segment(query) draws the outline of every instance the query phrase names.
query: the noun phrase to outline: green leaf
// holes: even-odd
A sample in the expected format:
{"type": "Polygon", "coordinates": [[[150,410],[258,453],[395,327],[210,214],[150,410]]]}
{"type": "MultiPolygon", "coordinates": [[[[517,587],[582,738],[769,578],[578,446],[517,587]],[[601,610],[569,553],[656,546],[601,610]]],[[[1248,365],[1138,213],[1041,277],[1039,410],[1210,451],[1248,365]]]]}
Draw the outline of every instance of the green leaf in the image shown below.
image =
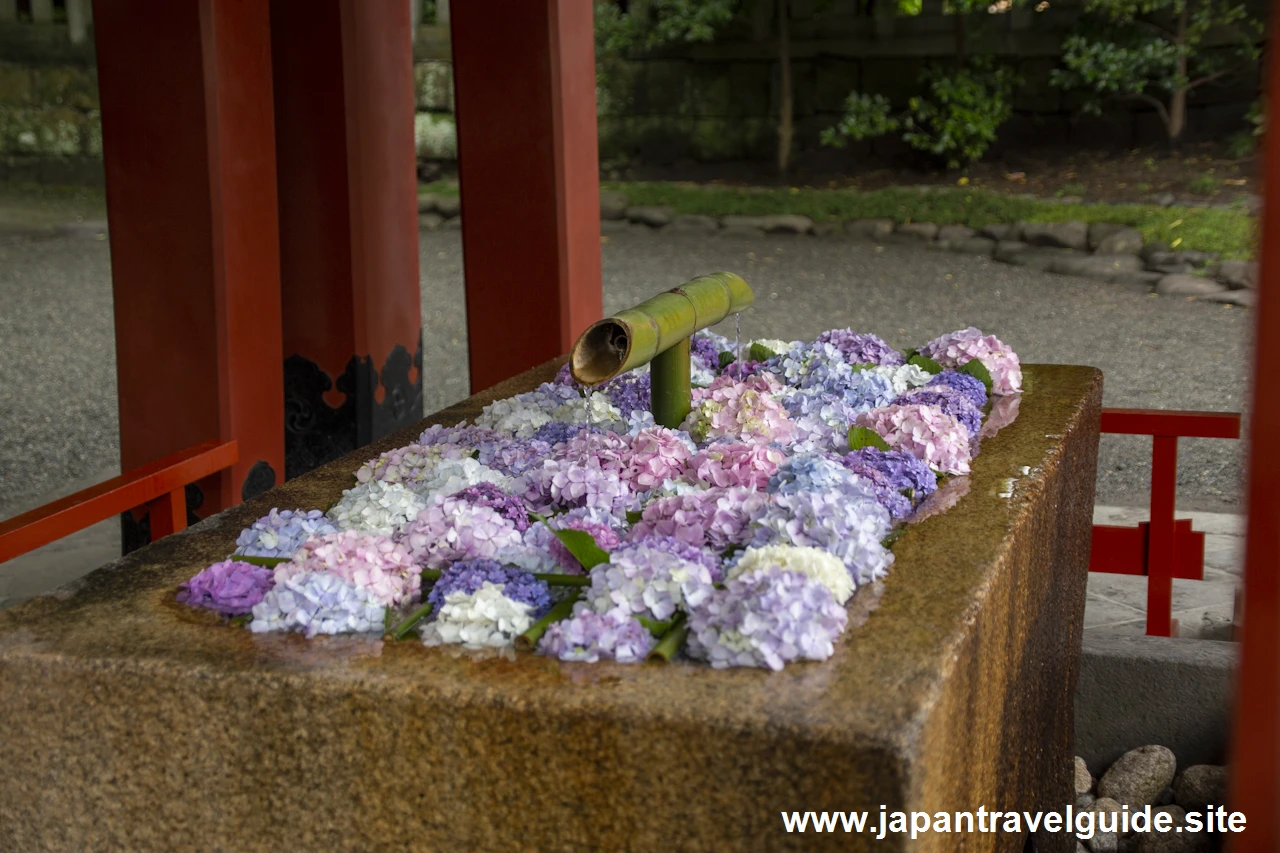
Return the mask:
{"type": "Polygon", "coordinates": [[[906,527],[901,527],[890,532],[881,542],[882,546],[886,548],[891,548],[892,546],[906,531],[906,527]]]}
{"type": "Polygon", "coordinates": [[[282,563],[289,562],[292,558],[284,557],[269,557],[251,556],[233,555],[230,559],[258,566],[272,568],[282,563]]]}
{"type": "Polygon", "coordinates": [[[633,510],[630,510],[625,513],[626,520],[628,524],[635,524],[642,520],[642,512],[633,510]]]}
{"type": "Polygon", "coordinates": [[[247,627],[253,618],[252,613],[235,616],[229,619],[229,624],[236,627],[247,627]]]}
{"type": "Polygon", "coordinates": [[[852,372],[857,373],[869,371],[875,368],[878,365],[867,363],[856,363],[850,365],[852,372]]]}
{"type": "Polygon", "coordinates": [[[728,366],[736,360],[733,353],[725,351],[720,353],[718,357],[719,367],[722,370],[728,366]]]}
{"type": "Polygon", "coordinates": [[[857,450],[867,447],[873,447],[885,451],[891,449],[884,439],[872,429],[859,426],[851,426],[848,434],[850,450],[857,450]]]}
{"type": "Polygon", "coordinates": [[[585,570],[589,570],[595,566],[609,561],[609,554],[599,547],[592,535],[584,531],[570,529],[562,530],[551,530],[561,542],[582,565],[585,570]]]}
{"type": "Polygon", "coordinates": [[[671,627],[674,621],[674,618],[666,620],[653,620],[639,615],[636,619],[655,637],[663,637],[671,627]]]}
{"type": "Polygon", "coordinates": [[[907,364],[917,366],[929,373],[935,375],[942,372],[944,368],[936,361],[928,357],[916,354],[912,356],[908,359],[907,364]]]}
{"type": "Polygon", "coordinates": [[[984,385],[987,391],[990,392],[993,385],[993,380],[989,371],[978,359],[972,359],[959,368],[959,372],[968,374],[980,380],[984,385]]]}
{"type": "Polygon", "coordinates": [[[762,362],[780,354],[757,342],[753,342],[750,347],[748,358],[752,361],[762,362]]]}

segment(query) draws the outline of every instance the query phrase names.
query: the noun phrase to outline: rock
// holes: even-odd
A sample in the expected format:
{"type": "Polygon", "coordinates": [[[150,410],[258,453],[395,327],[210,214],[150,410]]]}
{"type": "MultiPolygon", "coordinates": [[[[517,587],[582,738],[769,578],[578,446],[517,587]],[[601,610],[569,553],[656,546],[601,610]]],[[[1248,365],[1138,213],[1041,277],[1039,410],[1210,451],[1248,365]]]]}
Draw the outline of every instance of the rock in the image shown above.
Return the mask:
{"type": "Polygon", "coordinates": [[[1079,756],[1074,757],[1074,790],[1077,795],[1089,793],[1092,789],[1093,785],[1093,779],[1085,761],[1079,756]]]}
{"type": "Polygon", "coordinates": [[[1113,276],[1109,279],[1110,283],[1125,285],[1138,285],[1146,287],[1153,285],[1163,277],[1164,273],[1149,271],[1139,271],[1135,272],[1123,272],[1113,276]]]}
{"type": "Polygon", "coordinates": [[[931,241],[937,237],[939,229],[937,225],[933,223],[922,222],[920,223],[905,223],[897,225],[895,229],[895,233],[907,236],[916,239],[927,241],[931,241]]]}
{"type": "Polygon", "coordinates": [[[1077,221],[1045,223],[1027,223],[1022,226],[1022,239],[1030,245],[1085,250],[1088,246],[1088,229],[1085,223],[1077,221]]]}
{"type": "MultiPolygon", "coordinates": [[[[1162,295],[1187,296],[1200,296],[1227,291],[1226,286],[1214,280],[1189,274],[1172,274],[1163,276],[1156,285],[1156,292],[1162,295]]],[[[1159,794],[1159,788],[1154,793],[1159,794]]]]}
{"type": "Polygon", "coordinates": [[[1080,841],[1076,841],[1076,853],[1090,853],[1089,849],[1080,841]]]}
{"type": "Polygon", "coordinates": [[[1118,847],[1118,833],[1114,832],[1095,832],[1094,836],[1088,840],[1087,844],[1093,853],[1117,853],[1118,847]]]}
{"type": "Polygon", "coordinates": [[[628,220],[624,219],[614,220],[602,219],[600,223],[601,233],[619,233],[629,231],[634,228],[639,228],[643,226],[634,226],[628,220]]]}
{"type": "Polygon", "coordinates": [[[1159,806],[1167,806],[1173,804],[1175,799],[1174,792],[1172,787],[1166,787],[1156,799],[1156,804],[1159,806]]]}
{"type": "Polygon", "coordinates": [[[1153,809],[1153,821],[1158,813],[1166,813],[1172,816],[1172,821],[1168,830],[1164,832],[1151,831],[1137,835],[1136,850],[1140,853],[1201,853],[1210,849],[1214,842],[1214,836],[1203,832],[1197,833],[1179,832],[1178,829],[1185,827],[1185,811],[1176,804],[1153,809]]]}
{"type": "Polygon", "coordinates": [[[1078,255],[1074,250],[1059,248],[1040,248],[1030,247],[1010,254],[1007,258],[1002,258],[997,254],[997,259],[1003,260],[1007,263],[1044,271],[1048,271],[1054,268],[1058,263],[1069,264],[1071,258],[1078,255]]]}
{"type": "Polygon", "coordinates": [[[1153,203],[1163,207],[1168,207],[1173,205],[1176,199],[1173,193],[1169,192],[1163,192],[1150,197],[1153,203]]]}
{"type": "MultiPolygon", "coordinates": [[[[1194,636],[1200,639],[1231,642],[1235,639],[1235,627],[1233,617],[1216,615],[1207,612],[1202,614],[1201,621],[1194,636]]],[[[1248,304],[1241,307],[1251,307],[1255,302],[1251,299],[1248,304]]],[[[1212,299],[1208,301],[1222,301],[1219,299],[1212,299]]],[[[1175,780],[1175,792],[1177,786],[1175,780]]]]}
{"type": "Polygon", "coordinates": [[[1184,263],[1189,263],[1197,268],[1201,268],[1218,259],[1219,254],[1215,252],[1210,252],[1190,250],[1184,250],[1176,253],[1176,261],[1184,263]]]}
{"type": "Polygon", "coordinates": [[[1059,258],[1053,261],[1047,269],[1052,272],[1110,280],[1114,276],[1121,273],[1138,272],[1142,270],[1143,262],[1135,255],[1128,254],[1112,255],[1099,253],[1091,255],[1075,253],[1071,255],[1059,258]]]}
{"type": "Polygon", "coordinates": [[[1122,230],[1126,230],[1126,226],[1116,223],[1096,222],[1090,224],[1088,228],[1088,245],[1091,250],[1096,251],[1103,240],[1107,237],[1122,230]]]}
{"type": "Polygon", "coordinates": [[[763,232],[760,228],[748,225],[731,224],[723,224],[717,234],[720,237],[751,238],[758,238],[762,236],[763,232]]]}
{"type": "Polygon", "coordinates": [[[848,222],[845,226],[846,232],[852,236],[856,236],[872,238],[880,238],[893,232],[894,222],[890,219],[861,219],[848,222]]]}
{"type": "Polygon", "coordinates": [[[1075,807],[1077,811],[1085,811],[1091,808],[1096,799],[1092,793],[1085,792],[1078,795],[1075,802],[1075,807]]]}
{"type": "MultiPolygon", "coordinates": [[[[1153,802],[1160,792],[1172,782],[1176,768],[1176,758],[1170,749],[1157,745],[1148,745],[1127,752],[1108,769],[1099,782],[1097,790],[1100,797],[1110,798],[1133,809],[1138,809],[1153,802]]],[[[1157,287],[1163,286],[1168,280],[1167,276],[1157,287]]]]}
{"type": "Polygon", "coordinates": [[[1148,264],[1147,269],[1153,272],[1157,272],[1164,275],[1190,274],[1194,268],[1189,264],[1185,263],[1172,263],[1170,264],[1148,264]]]}
{"type": "Polygon", "coordinates": [[[984,237],[970,237],[965,239],[947,241],[947,246],[950,250],[963,253],[992,256],[998,243],[994,240],[984,237]]]}
{"type": "Polygon", "coordinates": [[[767,222],[770,217],[764,216],[732,215],[725,215],[720,218],[721,225],[725,227],[751,227],[759,229],[763,231],[767,222]]]}
{"type": "Polygon", "coordinates": [[[938,241],[958,241],[972,237],[977,233],[976,230],[962,225],[948,225],[942,227],[938,230],[937,237],[938,241]]]}
{"type": "Polygon", "coordinates": [[[1157,240],[1146,244],[1140,253],[1144,260],[1150,261],[1153,256],[1163,252],[1172,252],[1172,246],[1166,241],[1157,240]]]}
{"type": "Polygon", "coordinates": [[[437,203],[439,196],[435,194],[423,194],[418,197],[418,209],[419,213],[435,212],[437,203]]]}
{"type": "Polygon", "coordinates": [[[1263,198],[1259,195],[1255,194],[1249,196],[1245,203],[1245,208],[1249,216],[1257,216],[1261,215],[1263,208],[1263,198]]]}
{"type": "Polygon", "coordinates": [[[714,217],[704,215],[688,214],[675,216],[667,229],[672,231],[706,233],[712,233],[719,230],[719,224],[714,217]]]}
{"type": "Polygon", "coordinates": [[[653,228],[661,228],[670,223],[674,215],[673,209],[669,206],[631,206],[626,209],[626,217],[629,221],[643,224],[653,228]]]}
{"type": "Polygon", "coordinates": [[[445,220],[442,226],[445,229],[449,229],[458,230],[462,228],[462,219],[460,216],[456,216],[445,220]]]}
{"type": "Polygon", "coordinates": [[[813,221],[807,216],[791,214],[779,214],[764,217],[763,230],[767,233],[794,234],[807,234],[813,229],[813,221]]]}
{"type": "Polygon", "coordinates": [[[1009,239],[1017,239],[1017,236],[1013,234],[1014,226],[1010,224],[991,224],[983,227],[980,231],[982,236],[998,241],[1009,239]]]}
{"type": "Polygon", "coordinates": [[[445,218],[434,212],[419,213],[418,220],[420,230],[424,230],[433,231],[439,228],[444,221],[445,218]]]}
{"type": "Polygon", "coordinates": [[[87,238],[91,239],[104,237],[107,233],[108,227],[106,220],[86,220],[82,221],[58,224],[54,229],[56,233],[62,236],[77,238],[87,238]]]}
{"type": "Polygon", "coordinates": [[[822,237],[836,236],[844,233],[844,223],[837,221],[829,222],[815,223],[812,228],[812,235],[822,237]]]}
{"type": "Polygon", "coordinates": [[[1180,775],[1174,786],[1174,796],[1177,804],[1188,811],[1202,811],[1207,805],[1217,806],[1226,804],[1228,775],[1226,767],[1211,765],[1194,765],[1185,769],[1180,775]]]}
{"type": "Polygon", "coordinates": [[[1014,256],[1029,249],[1028,244],[1015,240],[1001,240],[997,242],[993,255],[995,259],[1004,262],[1011,263],[1014,256]]]}
{"type": "Polygon", "coordinates": [[[627,210],[630,205],[630,200],[625,193],[618,191],[603,190],[600,194],[600,215],[602,220],[623,220],[627,218],[627,210]]]}
{"type": "Polygon", "coordinates": [[[1133,836],[1121,836],[1118,842],[1117,853],[1136,853],[1138,843],[1139,839],[1133,836]]]}
{"type": "Polygon", "coordinates": [[[1207,269],[1209,275],[1225,283],[1233,289],[1256,288],[1258,267],[1256,262],[1239,260],[1224,260],[1210,265],[1207,269]]]}
{"type": "Polygon", "coordinates": [[[437,196],[434,208],[436,212],[447,219],[451,218],[458,217],[460,213],[460,196],[455,195],[453,196],[437,196]]]}
{"type": "Polygon", "coordinates": [[[1108,235],[1099,242],[1095,248],[1096,252],[1111,254],[1131,254],[1136,255],[1140,253],[1145,243],[1141,232],[1135,229],[1125,228],[1108,235]]]}

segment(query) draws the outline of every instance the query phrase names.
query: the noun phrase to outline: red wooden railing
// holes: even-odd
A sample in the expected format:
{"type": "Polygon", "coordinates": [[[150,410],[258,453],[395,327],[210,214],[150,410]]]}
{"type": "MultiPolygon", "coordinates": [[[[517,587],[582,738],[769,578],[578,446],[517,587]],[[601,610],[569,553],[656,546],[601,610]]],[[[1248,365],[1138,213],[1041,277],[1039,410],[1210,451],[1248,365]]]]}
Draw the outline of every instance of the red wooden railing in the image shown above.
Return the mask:
{"type": "Polygon", "coordinates": [[[231,466],[238,460],[238,444],[234,441],[206,441],[132,471],[0,523],[0,563],[8,560],[128,510],[145,505],[149,511],[152,542],[186,527],[185,486],[231,466]]]}
{"type": "Polygon", "coordinates": [[[1089,571],[1148,576],[1147,635],[1168,637],[1176,635],[1177,623],[1172,618],[1172,582],[1173,578],[1203,580],[1204,532],[1193,531],[1189,520],[1176,521],[1174,517],[1177,464],[1177,440],[1183,437],[1237,439],[1240,434],[1240,414],[1234,413],[1122,409],[1103,409],[1101,431],[1110,434],[1149,435],[1153,437],[1153,450],[1149,521],[1134,527],[1094,525],[1089,571]]]}

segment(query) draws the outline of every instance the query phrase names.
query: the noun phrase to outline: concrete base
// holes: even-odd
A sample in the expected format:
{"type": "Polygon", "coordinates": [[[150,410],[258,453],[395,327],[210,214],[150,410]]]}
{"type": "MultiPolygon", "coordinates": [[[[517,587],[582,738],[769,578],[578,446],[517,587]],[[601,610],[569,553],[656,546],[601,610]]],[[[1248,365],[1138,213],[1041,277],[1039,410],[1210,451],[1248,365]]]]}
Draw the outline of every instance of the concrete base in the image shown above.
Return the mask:
{"type": "Polygon", "coordinates": [[[1207,640],[1185,640],[1143,636],[1105,637],[1086,632],[1075,704],[1076,750],[1097,777],[1126,751],[1147,744],[1167,745],[1176,755],[1179,767],[1208,763],[1221,764],[1225,758],[1231,722],[1235,672],[1239,653],[1239,644],[1207,640]]]}
{"type": "MultiPolygon", "coordinates": [[[[1017,420],[985,441],[970,477],[953,479],[939,500],[954,506],[911,525],[895,545],[896,565],[882,588],[861,590],[849,606],[867,618],[841,638],[832,660],[785,669],[716,671],[695,662],[656,666],[568,664],[530,655],[491,655],[362,637],[257,636],[174,602],[176,585],[231,550],[238,531],[271,508],[328,506],[364,459],[414,439],[421,424],[140,550],[66,587],[0,614],[0,849],[188,850],[726,850],[1023,850],[1025,839],[1015,834],[897,836],[785,833],[779,811],[878,810],[1058,810],[1072,800],[1073,710],[1083,619],[1102,383],[1093,368],[1029,365],[1017,420]]],[[[450,424],[553,375],[557,360],[429,419],[450,424]]],[[[1038,850],[1075,850],[1072,836],[1036,838],[1038,850]]]]}

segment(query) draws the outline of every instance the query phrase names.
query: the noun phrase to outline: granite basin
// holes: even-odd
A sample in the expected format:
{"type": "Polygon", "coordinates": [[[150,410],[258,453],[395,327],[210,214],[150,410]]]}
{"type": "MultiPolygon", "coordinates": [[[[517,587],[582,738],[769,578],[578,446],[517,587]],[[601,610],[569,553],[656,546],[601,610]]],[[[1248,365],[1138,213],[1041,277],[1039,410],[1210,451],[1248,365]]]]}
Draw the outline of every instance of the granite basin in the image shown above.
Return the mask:
{"type": "MultiPolygon", "coordinates": [[[[868,810],[946,811],[1059,809],[1072,800],[1072,702],[1079,666],[1102,387],[1097,369],[1072,366],[1028,366],[1015,420],[984,441],[970,477],[952,482],[953,507],[912,524],[894,545],[896,565],[880,588],[861,591],[849,605],[867,618],[843,636],[831,661],[791,665],[781,672],[712,669],[696,662],[661,665],[570,664],[532,655],[483,654],[368,638],[255,635],[175,603],[177,584],[230,552],[237,532],[273,507],[325,507],[337,499],[361,461],[413,440],[424,425],[472,418],[486,402],[531,388],[555,373],[559,359],[446,410],[420,424],[103,567],[79,581],[0,615],[0,851],[75,850],[183,851],[402,850],[1022,850],[1025,839],[1015,834],[890,836],[785,832],[780,811],[868,810]]],[[[1061,834],[1035,837],[1036,850],[1075,850],[1075,838],[1061,834]]]]}

